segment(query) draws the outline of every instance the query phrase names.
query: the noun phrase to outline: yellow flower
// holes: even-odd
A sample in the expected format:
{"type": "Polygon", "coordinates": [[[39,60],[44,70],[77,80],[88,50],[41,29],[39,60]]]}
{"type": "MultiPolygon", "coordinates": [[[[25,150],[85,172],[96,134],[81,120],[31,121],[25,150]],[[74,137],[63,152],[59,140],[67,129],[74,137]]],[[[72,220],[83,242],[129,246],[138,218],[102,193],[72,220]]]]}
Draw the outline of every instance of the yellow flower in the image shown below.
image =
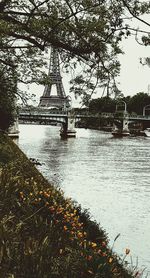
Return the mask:
{"type": "Polygon", "coordinates": [[[91,247],[93,248],[97,247],[97,244],[93,242],[91,242],[91,247]]]}
{"type": "Polygon", "coordinates": [[[111,256],[109,259],[109,263],[112,263],[113,259],[111,256]]]}

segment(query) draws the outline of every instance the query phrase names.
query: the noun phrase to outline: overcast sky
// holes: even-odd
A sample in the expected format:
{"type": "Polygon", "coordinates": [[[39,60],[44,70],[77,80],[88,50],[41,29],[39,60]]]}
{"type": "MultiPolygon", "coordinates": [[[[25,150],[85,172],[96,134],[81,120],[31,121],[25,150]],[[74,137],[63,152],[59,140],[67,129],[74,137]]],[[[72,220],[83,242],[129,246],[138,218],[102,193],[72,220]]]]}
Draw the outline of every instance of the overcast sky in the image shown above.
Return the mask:
{"type": "Polygon", "coordinates": [[[120,86],[119,86],[121,90],[125,96],[129,95],[133,95],[139,92],[141,92],[150,93],[150,67],[141,65],[139,59],[143,57],[150,57],[150,46],[142,46],[137,43],[133,37],[126,40],[124,40],[122,49],[124,50],[125,54],[120,57],[121,67],[120,77],[118,79],[119,83],[120,81],[120,86]],[[149,86],[149,91],[148,89],[149,86]]]}

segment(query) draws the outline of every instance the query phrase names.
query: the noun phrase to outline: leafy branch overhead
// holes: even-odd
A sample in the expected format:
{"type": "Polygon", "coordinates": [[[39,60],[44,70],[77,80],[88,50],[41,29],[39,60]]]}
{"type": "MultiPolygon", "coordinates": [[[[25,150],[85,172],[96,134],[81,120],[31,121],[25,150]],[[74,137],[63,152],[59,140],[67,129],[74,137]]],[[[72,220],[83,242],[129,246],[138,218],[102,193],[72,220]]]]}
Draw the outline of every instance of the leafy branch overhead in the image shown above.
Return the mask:
{"type": "Polygon", "coordinates": [[[1,64],[6,67],[17,66],[19,78],[25,82],[28,80],[37,82],[41,76],[41,72],[44,59],[42,55],[48,48],[51,45],[59,49],[62,59],[66,66],[70,66],[74,63],[84,63],[87,67],[99,81],[101,85],[106,84],[110,84],[110,80],[114,80],[119,73],[120,65],[118,61],[118,54],[122,53],[120,45],[121,40],[131,35],[140,35],[140,42],[148,46],[150,42],[149,30],[150,24],[143,19],[143,15],[148,14],[150,10],[150,5],[149,1],[99,0],[42,0],[2,0],[0,4],[0,58],[1,64]],[[139,30],[138,26],[139,22],[143,24],[143,29],[139,30]],[[133,26],[133,18],[137,21],[133,26]],[[33,75],[33,79],[28,77],[33,75]]]}

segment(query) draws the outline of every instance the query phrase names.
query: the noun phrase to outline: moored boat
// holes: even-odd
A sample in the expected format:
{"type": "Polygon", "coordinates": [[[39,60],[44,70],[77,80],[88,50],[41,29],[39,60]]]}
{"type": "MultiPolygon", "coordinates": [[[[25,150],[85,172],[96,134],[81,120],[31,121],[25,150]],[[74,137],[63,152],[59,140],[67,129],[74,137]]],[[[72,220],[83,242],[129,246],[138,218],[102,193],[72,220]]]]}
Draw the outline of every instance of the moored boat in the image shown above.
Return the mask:
{"type": "Polygon", "coordinates": [[[112,135],[115,137],[123,137],[130,136],[130,132],[126,130],[116,129],[115,128],[112,132],[112,135]]]}
{"type": "Polygon", "coordinates": [[[125,137],[130,136],[130,133],[128,132],[118,132],[114,131],[113,133],[112,131],[112,135],[115,137],[125,137]]]}
{"type": "Polygon", "coordinates": [[[145,136],[150,137],[150,128],[146,128],[144,131],[145,136]]]}
{"type": "Polygon", "coordinates": [[[60,135],[62,139],[71,138],[75,138],[76,136],[76,131],[74,130],[68,130],[64,132],[64,131],[62,128],[60,131],[60,135]]]}

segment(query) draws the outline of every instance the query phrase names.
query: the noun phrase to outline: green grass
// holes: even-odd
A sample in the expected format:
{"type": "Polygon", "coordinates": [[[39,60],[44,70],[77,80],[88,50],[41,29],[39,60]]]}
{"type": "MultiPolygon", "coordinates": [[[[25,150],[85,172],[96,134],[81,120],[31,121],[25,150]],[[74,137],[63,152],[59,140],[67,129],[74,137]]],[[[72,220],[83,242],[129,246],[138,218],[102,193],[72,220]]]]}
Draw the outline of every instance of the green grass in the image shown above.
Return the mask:
{"type": "Polygon", "coordinates": [[[90,220],[90,217],[87,211],[82,211],[81,207],[69,199],[65,199],[62,191],[49,184],[47,180],[43,177],[16,145],[4,134],[0,133],[0,229],[0,278],[81,278],[96,277],[104,278],[119,277],[121,278],[136,277],[132,274],[128,272],[120,258],[108,248],[108,239],[105,231],[95,222],[90,220]]]}

